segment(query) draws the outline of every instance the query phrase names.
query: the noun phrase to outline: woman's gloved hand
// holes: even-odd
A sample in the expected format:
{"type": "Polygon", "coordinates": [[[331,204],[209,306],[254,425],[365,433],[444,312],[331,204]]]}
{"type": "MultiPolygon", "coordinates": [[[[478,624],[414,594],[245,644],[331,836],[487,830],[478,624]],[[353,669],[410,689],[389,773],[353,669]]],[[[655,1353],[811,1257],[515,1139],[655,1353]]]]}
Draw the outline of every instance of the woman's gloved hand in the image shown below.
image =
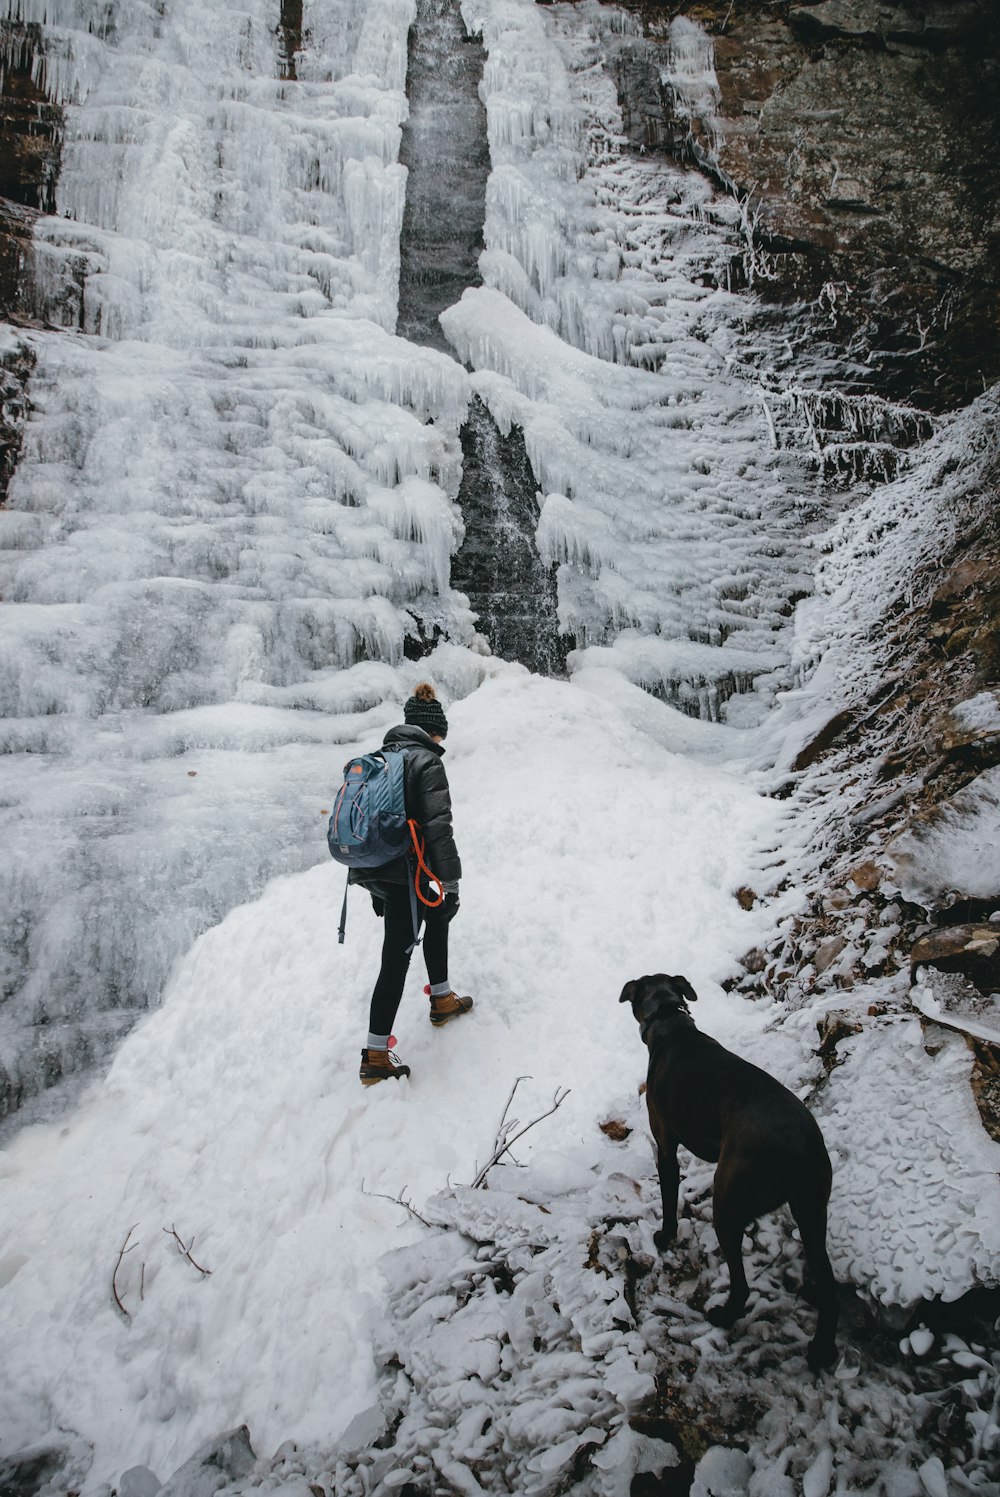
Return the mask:
{"type": "Polygon", "coordinates": [[[450,922],[458,912],[460,906],[458,882],[448,882],[443,885],[444,897],[442,912],[446,920],[450,922]]]}

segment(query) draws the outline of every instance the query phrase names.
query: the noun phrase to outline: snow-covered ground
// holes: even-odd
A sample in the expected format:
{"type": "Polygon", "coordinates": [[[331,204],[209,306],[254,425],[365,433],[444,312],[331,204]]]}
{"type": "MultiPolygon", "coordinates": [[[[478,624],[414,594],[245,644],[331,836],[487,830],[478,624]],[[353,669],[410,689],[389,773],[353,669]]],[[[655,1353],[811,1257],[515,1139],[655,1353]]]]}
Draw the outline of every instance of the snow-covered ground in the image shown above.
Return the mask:
{"type": "MultiPolygon", "coordinates": [[[[0,1413],[7,1453],[62,1429],[95,1446],[83,1490],[95,1492],[137,1463],[165,1477],[210,1436],[246,1421],[270,1482],[289,1479],[291,1455],[269,1464],[279,1443],[297,1441],[299,1467],[326,1473],[330,1492],[372,1491],[372,1478],[349,1473],[388,1422],[396,1430],[391,1459],[366,1451],[396,1483],[436,1469],[463,1491],[454,1463],[494,1490],[551,1491],[578,1450],[610,1445],[590,1490],[615,1492],[636,1461],[676,1458],[630,1433],[626,1420],[652,1403],[657,1369],[688,1358],[695,1408],[758,1399],[776,1376],[769,1436],[759,1435],[742,1476],[814,1463],[847,1479],[884,1446],[903,1475],[930,1457],[924,1439],[889,1437],[916,1393],[886,1391],[870,1422],[836,1433],[828,1400],[877,1397],[848,1319],[837,1376],[815,1385],[803,1372],[813,1313],[770,1265],[797,1256],[786,1218],[767,1219],[749,1249],[756,1291],[733,1347],[700,1316],[705,1299],[725,1282],[708,1222],[710,1166],[688,1168],[688,1216],[675,1260],[627,1302],[626,1263],[653,1269],[657,1195],[638,1086],[646,1057],[630,1010],[617,1002],[624,981],[652,970],[684,972],[699,990],[698,1023],[802,1090],[815,1069],[809,1026],[722,992],[740,953],[769,932],[776,905],[744,911],[733,896],[739,885],[773,883],[782,807],[758,793],[744,764],[726,761],[725,729],[693,722],[609,672],[590,671],[579,684],[547,682],[503,666],[449,711],[448,764],[466,873],[453,939],[452,980],[477,998],[473,1016],[438,1033],[427,1022],[418,960],[395,1029],[413,1077],[365,1091],[356,1076],[381,928],[356,891],[343,948],[334,936],[342,879],[331,863],[278,881],[199,939],[175,975],[162,1007],[126,1039],[109,1074],[64,1121],[24,1129],[1,1156],[0,1213],[7,1229],[0,1271],[5,1374],[0,1413]],[[466,1189],[488,1157],[513,1082],[522,1075],[512,1111],[526,1123],[568,1087],[566,1101],[515,1150],[526,1169],[496,1168],[487,1192],[466,1189]],[[612,1117],[634,1130],[626,1143],[611,1143],[597,1126],[612,1117]],[[446,1233],[435,1237],[394,1198],[403,1198],[446,1233]],[[208,1277],[179,1253],[175,1230],[208,1277]]],[[[839,1173],[829,1239],[839,1275],[900,1301],[962,1283],[999,1248],[988,1176],[1000,1153],[982,1134],[980,1157],[948,1160],[956,1189],[975,1192],[967,1241],[940,1244],[942,1202],[925,1188],[945,1096],[960,1097],[964,1074],[958,1049],[926,1056],[914,1021],[901,1049],[889,1031],[866,1084],[851,1091],[856,1137],[832,1104],[819,1110],[839,1173]],[[878,1107],[912,1139],[905,1178],[881,1206],[870,1198],[894,1153],[891,1136],[871,1138],[878,1107]],[[903,1259],[895,1284],[870,1283],[878,1255],[854,1252],[860,1213],[896,1242],[903,1259]]],[[[716,1414],[701,1432],[729,1444],[716,1414]]]]}
{"type": "Polygon", "coordinates": [[[641,1078],[643,1053],[630,1012],[616,1002],[625,980],[651,970],[684,971],[704,993],[704,1023],[736,1033],[764,1016],[723,998],[718,987],[740,952],[762,936],[769,916],[744,913],[733,898],[776,817],[774,807],[734,775],[668,752],[599,693],[540,680],[512,667],[451,708],[448,760],[466,874],[454,937],[453,981],[476,998],[475,1016],[440,1033],[429,1027],[417,969],[396,1025],[400,1051],[414,1071],[410,1082],[363,1091],[356,1075],[381,930],[361,892],[354,891],[344,947],[335,934],[343,877],[327,859],[307,873],[274,881],[259,902],[239,908],[198,941],[176,975],[162,1007],[126,1040],[108,1077],[65,1122],[23,1130],[2,1155],[4,1391],[4,1436],[14,1447],[62,1425],[97,1441],[96,1477],[139,1461],[165,1472],[205,1436],[245,1418],[266,1447],[284,1438],[328,1438],[374,1400],[372,1339],[384,1293],[378,1257],[416,1236],[404,1210],[367,1192],[408,1193],[419,1203],[450,1180],[468,1182],[488,1156],[505,1099],[516,1076],[530,1074],[517,1107],[542,1110],[558,1085],[571,1094],[538,1142],[585,1174],[597,1120],[641,1078]],[[109,1278],[126,1232],[136,1226],[117,1282],[129,1322],[115,1310],[109,1278]],[[174,1225],[212,1276],[202,1280],[163,1230],[174,1225]]]}

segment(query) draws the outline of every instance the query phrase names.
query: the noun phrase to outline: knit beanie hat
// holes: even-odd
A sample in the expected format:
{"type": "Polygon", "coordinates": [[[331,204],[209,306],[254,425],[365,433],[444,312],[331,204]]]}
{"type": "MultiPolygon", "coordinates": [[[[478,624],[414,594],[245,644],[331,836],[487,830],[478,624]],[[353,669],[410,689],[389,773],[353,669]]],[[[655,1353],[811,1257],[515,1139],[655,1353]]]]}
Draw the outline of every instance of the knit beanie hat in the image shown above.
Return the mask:
{"type": "Polygon", "coordinates": [[[425,730],[428,734],[444,738],[448,731],[448,722],[442,706],[438,701],[433,687],[428,683],[421,683],[415,687],[414,695],[405,702],[404,713],[405,724],[417,726],[425,730]]]}

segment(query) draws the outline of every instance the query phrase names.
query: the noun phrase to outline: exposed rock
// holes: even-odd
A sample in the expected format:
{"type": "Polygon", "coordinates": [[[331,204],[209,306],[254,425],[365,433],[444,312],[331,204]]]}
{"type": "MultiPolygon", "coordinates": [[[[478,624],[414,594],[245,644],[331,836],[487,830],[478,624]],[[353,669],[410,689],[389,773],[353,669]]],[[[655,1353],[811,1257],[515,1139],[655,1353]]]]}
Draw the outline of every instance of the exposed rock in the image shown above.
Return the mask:
{"type": "Polygon", "coordinates": [[[867,892],[874,890],[880,884],[882,875],[880,870],[876,864],[869,860],[852,869],[848,876],[849,880],[860,890],[867,892]]]}
{"type": "Polygon", "coordinates": [[[822,974],[833,964],[846,948],[847,944],[846,939],[841,935],[836,935],[821,943],[817,948],[813,958],[813,964],[817,974],[822,974]]]}
{"type": "Polygon", "coordinates": [[[537,488],[520,427],[514,426],[504,437],[481,398],[474,396],[461,432],[463,470],[458,498],[466,528],[464,540],[451,561],[451,586],[465,593],[477,617],[477,628],[488,640],[494,655],[517,661],[542,674],[564,675],[567,641],[558,633],[556,568],[541,561],[535,540],[539,511],[537,488]]]}
{"type": "Polygon", "coordinates": [[[793,772],[804,770],[818,761],[828,749],[834,745],[854,724],[856,714],[850,710],[845,709],[836,713],[809,741],[799,752],[791,767],[793,772]]]}
{"type": "Polygon", "coordinates": [[[207,1442],[169,1478],[160,1490],[161,1497],[213,1497],[220,1488],[253,1472],[257,1458],[251,1446],[248,1427],[243,1425],[207,1442]]]}
{"type": "Polygon", "coordinates": [[[638,149],[669,151],[706,169],[744,201],[754,248],[747,265],[756,290],[771,302],[812,302],[811,336],[857,361],[858,387],[935,410],[966,402],[1000,375],[1000,72],[1000,8],[970,0],[913,0],[889,5],[872,0],[821,0],[821,4],[761,5],[755,0],[705,0],[694,6],[670,0],[658,6],[639,5],[653,53],[624,43],[617,75],[628,130],[638,149]],[[713,37],[721,102],[710,131],[678,118],[660,78],[669,22],[682,11],[700,21],[713,37]]]}
{"type": "Polygon", "coordinates": [[[301,50],[303,37],[303,0],[281,0],[280,28],[281,44],[281,55],[278,74],[284,79],[293,80],[297,79],[296,62],[296,54],[301,50]]]}
{"type": "Polygon", "coordinates": [[[744,885],[737,889],[735,893],[735,897],[737,902],[743,910],[748,911],[752,909],[757,901],[757,896],[754,890],[749,887],[744,885]]]}
{"type": "Polygon", "coordinates": [[[1000,927],[987,924],[966,924],[933,932],[918,939],[911,948],[910,959],[911,978],[919,966],[930,965],[949,972],[959,972],[969,977],[984,992],[1000,991],[1000,927]]]}
{"type": "Polygon", "coordinates": [[[893,41],[934,48],[955,44],[976,33],[983,19],[982,7],[974,0],[916,0],[909,4],[886,4],[881,0],[820,0],[820,3],[796,5],[789,10],[788,21],[794,30],[809,39],[862,41],[878,45],[893,41]]]}
{"type": "MultiPolygon", "coordinates": [[[[34,349],[22,338],[12,333],[7,337],[0,340],[0,509],[5,505],[9,483],[15,469],[22,441],[24,423],[28,412],[27,385],[36,361],[34,349]]],[[[0,229],[0,256],[5,242],[0,229]]]]}
{"type": "Polygon", "coordinates": [[[740,960],[742,965],[746,972],[756,974],[764,971],[767,965],[767,953],[759,948],[751,948],[740,960]]]}
{"type": "Polygon", "coordinates": [[[631,1135],[632,1129],[619,1119],[609,1119],[599,1125],[602,1132],[615,1142],[623,1142],[631,1135]]]}
{"type": "Polygon", "coordinates": [[[860,1033],[863,1027],[856,1014],[847,1010],[829,1010],[817,1024],[819,1039],[817,1051],[828,1071],[835,1064],[837,1046],[845,1039],[860,1033]]]}
{"type": "Polygon", "coordinates": [[[59,1433],[0,1459],[0,1494],[4,1497],[67,1497],[68,1492],[79,1488],[91,1465],[93,1451],[81,1438],[68,1433],[59,1433]]]}

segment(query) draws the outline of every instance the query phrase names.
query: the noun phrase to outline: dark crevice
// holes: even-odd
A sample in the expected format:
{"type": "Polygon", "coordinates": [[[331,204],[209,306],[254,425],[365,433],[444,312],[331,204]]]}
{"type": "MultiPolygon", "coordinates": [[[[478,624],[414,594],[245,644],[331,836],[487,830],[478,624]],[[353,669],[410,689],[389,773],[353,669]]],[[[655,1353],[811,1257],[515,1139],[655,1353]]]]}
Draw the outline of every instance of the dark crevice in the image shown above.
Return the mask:
{"type": "MultiPolygon", "coordinates": [[[[410,32],[407,89],[410,108],[399,157],[409,172],[400,249],[401,264],[397,332],[411,341],[455,354],[440,328],[439,314],[459,300],[466,288],[479,285],[487,181],[490,169],[486,114],[478,92],[486,56],[479,38],[467,36],[457,0],[419,0],[416,20],[410,32]]],[[[503,437],[483,402],[475,397],[462,430],[463,478],[458,498],[466,528],[465,541],[453,561],[451,586],[466,593],[478,618],[477,627],[495,654],[544,674],[563,673],[567,646],[557,631],[555,569],[541,563],[535,537],[539,511],[537,487],[519,427],[503,437]]]]}
{"type": "MultiPolygon", "coordinates": [[[[0,178],[0,318],[16,327],[33,323],[30,289],[33,262],[32,243],[38,217],[55,211],[63,132],[63,110],[48,98],[39,80],[44,76],[44,47],[41,27],[4,20],[0,25],[0,178]]],[[[8,488],[20,454],[24,423],[28,413],[27,386],[37,358],[29,343],[19,339],[7,345],[0,354],[0,509],[6,504],[8,488]]]]}
{"type": "Polygon", "coordinates": [[[285,80],[294,81],[297,77],[295,57],[302,47],[303,25],[303,0],[282,0],[280,18],[281,55],[279,61],[279,76],[285,80]]]}

